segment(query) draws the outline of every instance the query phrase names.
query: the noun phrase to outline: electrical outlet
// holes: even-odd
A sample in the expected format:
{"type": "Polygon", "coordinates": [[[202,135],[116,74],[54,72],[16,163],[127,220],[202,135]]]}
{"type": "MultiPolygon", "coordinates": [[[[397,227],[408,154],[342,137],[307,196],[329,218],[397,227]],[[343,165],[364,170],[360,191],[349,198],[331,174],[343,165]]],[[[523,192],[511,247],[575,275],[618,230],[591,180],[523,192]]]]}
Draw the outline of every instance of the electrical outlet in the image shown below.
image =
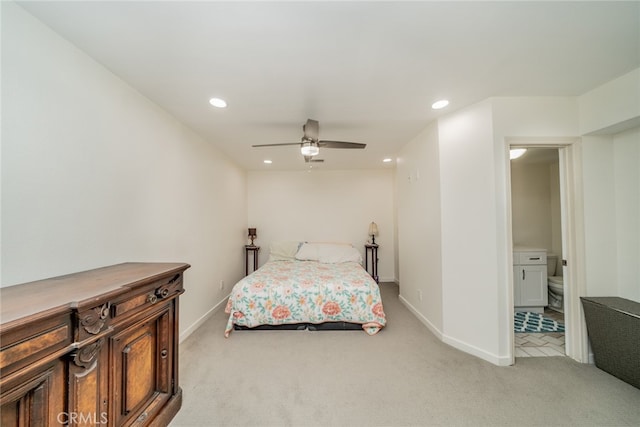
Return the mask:
{"type": "Polygon", "coordinates": [[[418,290],[418,292],[419,300],[422,301],[423,299],[422,295],[422,291],[420,290],[418,290]]]}
{"type": "Polygon", "coordinates": [[[220,280],[219,289],[222,290],[224,289],[225,285],[224,280],[220,280]]]}

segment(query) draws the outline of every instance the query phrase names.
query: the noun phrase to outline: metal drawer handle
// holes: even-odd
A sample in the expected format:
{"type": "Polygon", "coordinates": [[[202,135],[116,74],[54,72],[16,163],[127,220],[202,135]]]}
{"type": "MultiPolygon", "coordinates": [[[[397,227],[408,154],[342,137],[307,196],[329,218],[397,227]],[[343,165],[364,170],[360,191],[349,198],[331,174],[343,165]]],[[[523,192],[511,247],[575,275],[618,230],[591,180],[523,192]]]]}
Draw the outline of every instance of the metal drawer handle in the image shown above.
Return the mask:
{"type": "Polygon", "coordinates": [[[162,298],[166,298],[169,294],[169,289],[167,288],[163,288],[165,289],[160,290],[157,292],[158,296],[162,298]]]}
{"type": "Polygon", "coordinates": [[[147,297],[147,301],[152,304],[155,304],[157,301],[157,296],[154,294],[149,294],[147,297]]]}
{"type": "Polygon", "coordinates": [[[163,349],[160,354],[163,359],[167,357],[168,353],[169,352],[165,349],[163,349]]]}
{"type": "Polygon", "coordinates": [[[538,257],[534,257],[536,258],[530,257],[529,260],[539,260],[542,258],[538,257]]]}

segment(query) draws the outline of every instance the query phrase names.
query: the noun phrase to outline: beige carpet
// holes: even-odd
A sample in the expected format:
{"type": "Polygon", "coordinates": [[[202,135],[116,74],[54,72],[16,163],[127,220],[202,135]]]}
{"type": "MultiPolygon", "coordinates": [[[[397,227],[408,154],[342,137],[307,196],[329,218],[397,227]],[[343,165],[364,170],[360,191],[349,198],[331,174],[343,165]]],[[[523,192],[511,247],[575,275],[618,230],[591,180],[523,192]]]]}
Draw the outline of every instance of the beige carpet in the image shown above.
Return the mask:
{"type": "Polygon", "coordinates": [[[390,283],[380,284],[389,325],[374,337],[359,331],[233,331],[229,340],[223,337],[227,316],[221,312],[217,313],[187,339],[180,348],[180,383],[184,392],[184,405],[170,426],[429,426],[434,425],[503,426],[640,426],[640,391],[591,365],[583,365],[564,357],[518,359],[514,367],[498,367],[456,350],[436,339],[398,300],[398,287],[390,283]]]}

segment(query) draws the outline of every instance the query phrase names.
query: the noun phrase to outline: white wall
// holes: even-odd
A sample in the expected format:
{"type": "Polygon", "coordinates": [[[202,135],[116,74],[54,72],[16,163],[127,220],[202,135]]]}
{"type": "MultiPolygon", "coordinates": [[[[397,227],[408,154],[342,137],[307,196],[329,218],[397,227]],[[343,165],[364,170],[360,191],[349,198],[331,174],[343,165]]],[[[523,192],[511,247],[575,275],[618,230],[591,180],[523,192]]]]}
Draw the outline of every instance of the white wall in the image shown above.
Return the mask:
{"type": "Polygon", "coordinates": [[[608,296],[617,291],[617,275],[613,271],[618,259],[615,226],[616,200],[615,202],[614,152],[611,137],[607,136],[583,136],[582,149],[584,184],[585,237],[586,283],[587,294],[591,296],[608,296]],[[607,265],[611,268],[602,268],[607,265]]]}
{"type": "Polygon", "coordinates": [[[192,268],[187,271],[181,310],[181,331],[185,332],[222,300],[229,289],[219,290],[219,281],[234,282],[242,275],[243,258],[237,248],[242,245],[246,231],[246,175],[234,163],[158,107],[13,3],[2,2],[2,282],[5,286],[127,261],[170,261],[191,263],[192,268]]]}
{"type": "Polygon", "coordinates": [[[585,188],[590,189],[585,194],[585,222],[587,270],[586,275],[588,296],[619,296],[640,302],[640,212],[640,127],[613,135],[589,136],[584,138],[583,146],[584,176],[585,188]]]}
{"type": "Polygon", "coordinates": [[[261,247],[260,265],[267,261],[269,244],[273,241],[289,240],[310,241],[336,241],[352,243],[361,252],[364,260],[364,245],[368,238],[368,228],[371,221],[377,222],[380,234],[375,240],[380,246],[378,253],[379,258],[378,273],[381,281],[396,281],[394,266],[395,246],[394,223],[393,171],[389,169],[376,170],[325,171],[316,169],[312,171],[248,171],[248,225],[257,228],[258,239],[254,242],[261,247]]]}
{"type": "Polygon", "coordinates": [[[499,352],[499,308],[497,293],[499,280],[497,266],[496,216],[495,171],[498,167],[494,158],[492,123],[492,105],[490,101],[485,101],[439,119],[440,184],[441,198],[442,244],[443,316],[444,341],[494,363],[506,364],[499,352]]]}
{"type": "Polygon", "coordinates": [[[618,291],[617,295],[640,302],[640,127],[620,133],[613,136],[614,154],[614,166],[616,209],[616,221],[617,253],[618,291]]]}
{"type": "MultiPolygon", "coordinates": [[[[511,205],[508,181],[508,141],[517,139],[535,145],[574,143],[583,129],[594,129],[594,123],[617,128],[621,122],[628,126],[638,116],[635,99],[639,97],[637,74],[632,73],[621,86],[616,80],[609,91],[596,90],[597,95],[588,94],[583,97],[537,97],[493,98],[462,110],[445,115],[438,120],[437,151],[427,149],[420,144],[436,143],[430,135],[432,125],[428,126],[422,135],[408,143],[402,150],[397,169],[400,290],[421,319],[432,326],[437,325],[438,309],[414,305],[416,285],[425,286],[416,278],[424,273],[424,263],[404,255],[405,250],[415,249],[416,245],[403,231],[428,226],[420,217],[421,189],[413,192],[404,180],[437,152],[441,214],[442,304],[442,339],[458,348],[497,364],[509,364],[512,351],[512,332],[509,328],[512,312],[512,290],[510,286],[511,223],[506,215],[511,205]],[[612,91],[613,111],[606,113],[588,110],[599,105],[600,99],[609,99],[612,91]],[[615,93],[621,93],[626,100],[617,100],[615,93]]],[[[615,285],[604,285],[609,294],[631,297],[638,294],[638,276],[640,231],[638,133],[637,129],[612,136],[611,147],[594,143],[595,137],[585,137],[583,145],[584,181],[580,183],[584,190],[585,232],[589,282],[588,295],[598,294],[592,281],[611,273],[611,266],[617,266],[615,285]],[[624,263],[616,254],[622,250],[626,251],[624,263]],[[619,189],[617,180],[625,180],[619,189]]],[[[424,188],[429,203],[438,204],[437,194],[424,188]]],[[[558,247],[560,243],[552,239],[551,247],[558,247]]]]}
{"type": "Polygon", "coordinates": [[[640,301],[640,208],[640,99],[640,68],[583,94],[579,99],[582,132],[590,134],[583,137],[583,176],[585,191],[585,254],[587,261],[586,282],[587,294],[593,296],[618,296],[640,301]]]}
{"type": "Polygon", "coordinates": [[[512,303],[512,292],[509,287],[511,231],[508,227],[506,215],[510,200],[507,190],[506,137],[538,138],[554,135],[561,139],[577,134],[577,102],[575,98],[494,98],[444,116],[404,147],[399,158],[396,177],[398,209],[400,284],[403,301],[447,343],[496,364],[505,365],[510,363],[512,332],[509,328],[512,303]],[[407,256],[405,252],[425,251],[411,234],[411,230],[430,230],[426,251],[432,255],[429,260],[407,256]],[[428,181],[410,183],[407,177],[416,175],[418,170],[428,181]],[[428,303],[420,302],[416,294],[420,290],[431,298],[428,303]],[[429,228],[436,227],[440,218],[441,235],[429,228]],[[441,272],[433,264],[440,256],[441,272]],[[433,210],[439,206],[440,215],[433,215],[433,210]],[[440,293],[442,300],[441,307],[437,307],[440,293]]]}
{"type": "Polygon", "coordinates": [[[432,331],[441,337],[443,326],[442,313],[443,307],[441,233],[440,178],[438,132],[437,123],[433,122],[403,148],[398,155],[396,177],[396,194],[398,231],[399,237],[398,257],[400,286],[400,298],[432,331]]]}
{"type": "Polygon", "coordinates": [[[640,67],[620,77],[598,87],[582,95],[579,100],[580,134],[583,135],[605,131],[609,134],[621,132],[625,128],[636,127],[640,125],[640,67]],[[632,127],[630,123],[635,123],[632,127]]]}

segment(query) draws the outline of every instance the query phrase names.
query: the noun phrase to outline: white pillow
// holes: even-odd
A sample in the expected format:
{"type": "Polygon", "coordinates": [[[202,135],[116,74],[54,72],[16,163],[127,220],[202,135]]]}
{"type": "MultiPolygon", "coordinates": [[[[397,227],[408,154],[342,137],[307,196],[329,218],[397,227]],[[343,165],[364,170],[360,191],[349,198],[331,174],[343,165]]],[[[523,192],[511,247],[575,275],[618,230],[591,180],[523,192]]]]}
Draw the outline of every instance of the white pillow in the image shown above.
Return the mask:
{"type": "Polygon", "coordinates": [[[319,261],[319,253],[318,244],[314,243],[303,243],[295,255],[295,259],[300,260],[319,261]]]}
{"type": "Polygon", "coordinates": [[[300,248],[295,257],[296,259],[301,260],[317,261],[323,263],[338,263],[351,262],[362,263],[362,258],[360,252],[350,245],[338,244],[314,243],[304,243],[300,248]]]}
{"type": "Polygon", "coordinates": [[[269,261],[292,261],[296,259],[296,254],[302,243],[297,241],[277,241],[271,243],[270,248],[270,256],[269,261]]]}
{"type": "Polygon", "coordinates": [[[325,245],[320,248],[319,262],[324,263],[336,263],[353,262],[361,264],[362,262],[361,253],[352,246],[347,246],[341,245],[339,246],[325,245]]]}

